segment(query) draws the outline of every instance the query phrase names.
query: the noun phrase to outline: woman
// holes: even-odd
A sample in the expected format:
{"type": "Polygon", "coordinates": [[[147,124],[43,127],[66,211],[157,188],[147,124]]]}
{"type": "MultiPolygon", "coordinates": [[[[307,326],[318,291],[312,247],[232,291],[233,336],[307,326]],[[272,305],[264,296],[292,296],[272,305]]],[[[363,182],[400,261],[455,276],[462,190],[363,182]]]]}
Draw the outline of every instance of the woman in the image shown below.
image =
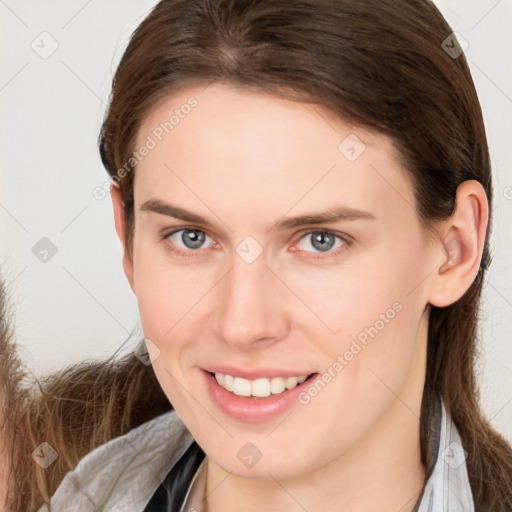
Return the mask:
{"type": "Polygon", "coordinates": [[[450,28],[432,3],[422,0],[303,1],[162,0],[135,31],[114,77],[112,95],[99,140],[101,158],[112,180],[111,195],[117,232],[125,249],[123,268],[138,302],[146,342],[128,359],[74,368],[43,382],[24,423],[42,464],[26,465],[26,480],[18,483],[19,509],[88,510],[227,510],[512,511],[512,450],[481,413],[474,372],[478,304],[489,259],[488,227],[492,192],[490,162],[480,107],[467,64],[450,28]]]}

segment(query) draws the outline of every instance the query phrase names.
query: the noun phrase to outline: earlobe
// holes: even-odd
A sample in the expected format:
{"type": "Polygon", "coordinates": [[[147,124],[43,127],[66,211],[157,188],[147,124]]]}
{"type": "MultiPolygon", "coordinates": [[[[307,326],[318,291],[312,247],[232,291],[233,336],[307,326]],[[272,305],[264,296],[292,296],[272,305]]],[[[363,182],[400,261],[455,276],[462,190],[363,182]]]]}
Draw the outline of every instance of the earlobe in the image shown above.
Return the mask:
{"type": "Polygon", "coordinates": [[[133,262],[129,256],[126,247],[125,232],[126,222],[126,218],[123,199],[122,198],[122,192],[118,183],[114,182],[110,190],[111,200],[112,198],[115,227],[118,237],[123,247],[123,269],[131,287],[135,294],[134,283],[134,275],[133,262]]]}
{"type": "Polygon", "coordinates": [[[443,234],[440,238],[440,253],[438,261],[438,269],[433,276],[433,283],[430,294],[429,301],[432,305],[439,307],[445,307],[459,300],[471,285],[478,274],[487,232],[488,220],[488,203],[485,190],[481,184],[473,179],[461,184],[457,190],[455,210],[450,218],[443,225],[443,234]]]}

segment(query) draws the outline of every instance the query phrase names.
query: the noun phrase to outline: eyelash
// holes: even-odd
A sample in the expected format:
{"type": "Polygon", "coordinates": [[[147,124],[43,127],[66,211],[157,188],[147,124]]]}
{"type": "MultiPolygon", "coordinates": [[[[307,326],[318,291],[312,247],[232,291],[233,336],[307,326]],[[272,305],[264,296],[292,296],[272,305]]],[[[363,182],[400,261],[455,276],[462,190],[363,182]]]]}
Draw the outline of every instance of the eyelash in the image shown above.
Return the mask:
{"type": "MultiPolygon", "coordinates": [[[[350,247],[354,241],[347,235],[343,235],[329,230],[310,229],[299,236],[298,241],[302,240],[306,236],[315,233],[327,234],[332,235],[342,241],[343,245],[331,252],[326,252],[327,256],[322,255],[322,253],[312,253],[309,251],[303,251],[299,250],[293,252],[305,253],[307,254],[306,258],[315,260],[335,257],[344,251],[345,247],[350,247]]],[[[162,235],[161,240],[166,243],[166,246],[169,251],[174,252],[183,257],[196,257],[196,253],[197,253],[203,250],[201,249],[192,250],[194,249],[184,250],[179,248],[169,240],[169,237],[182,231],[198,231],[213,239],[206,231],[193,227],[181,227],[181,228],[173,230],[162,235]]]]}

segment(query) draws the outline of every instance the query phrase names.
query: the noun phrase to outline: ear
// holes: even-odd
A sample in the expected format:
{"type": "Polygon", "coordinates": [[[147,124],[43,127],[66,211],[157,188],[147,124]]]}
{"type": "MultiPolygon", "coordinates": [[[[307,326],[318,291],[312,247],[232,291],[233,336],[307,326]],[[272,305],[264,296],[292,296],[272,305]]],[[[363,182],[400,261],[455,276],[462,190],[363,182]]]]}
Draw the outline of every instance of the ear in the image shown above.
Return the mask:
{"type": "Polygon", "coordinates": [[[118,183],[114,182],[110,189],[110,193],[113,205],[115,226],[117,234],[123,246],[123,268],[132,290],[135,294],[134,283],[134,277],[133,263],[128,254],[126,248],[125,232],[126,220],[124,204],[122,197],[122,192],[118,183]]]}
{"type": "Polygon", "coordinates": [[[462,297],[477,276],[482,256],[487,231],[489,215],[489,207],[485,190],[481,184],[474,180],[468,180],[459,185],[456,195],[456,206],[452,215],[443,225],[438,247],[439,247],[438,269],[433,278],[429,301],[433,306],[444,307],[452,304],[462,297]]]}

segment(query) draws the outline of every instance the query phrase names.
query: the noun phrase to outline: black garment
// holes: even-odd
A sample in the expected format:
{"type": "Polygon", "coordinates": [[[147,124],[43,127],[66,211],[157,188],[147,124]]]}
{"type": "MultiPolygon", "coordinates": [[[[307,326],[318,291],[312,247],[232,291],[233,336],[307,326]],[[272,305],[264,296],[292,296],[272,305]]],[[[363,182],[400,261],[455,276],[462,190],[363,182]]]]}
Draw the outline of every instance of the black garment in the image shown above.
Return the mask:
{"type": "Polygon", "coordinates": [[[205,456],[205,454],[195,441],[194,441],[188,449],[172,468],[155,492],[143,512],[179,512],[182,506],[186,494],[192,480],[198,468],[205,456]]]}

